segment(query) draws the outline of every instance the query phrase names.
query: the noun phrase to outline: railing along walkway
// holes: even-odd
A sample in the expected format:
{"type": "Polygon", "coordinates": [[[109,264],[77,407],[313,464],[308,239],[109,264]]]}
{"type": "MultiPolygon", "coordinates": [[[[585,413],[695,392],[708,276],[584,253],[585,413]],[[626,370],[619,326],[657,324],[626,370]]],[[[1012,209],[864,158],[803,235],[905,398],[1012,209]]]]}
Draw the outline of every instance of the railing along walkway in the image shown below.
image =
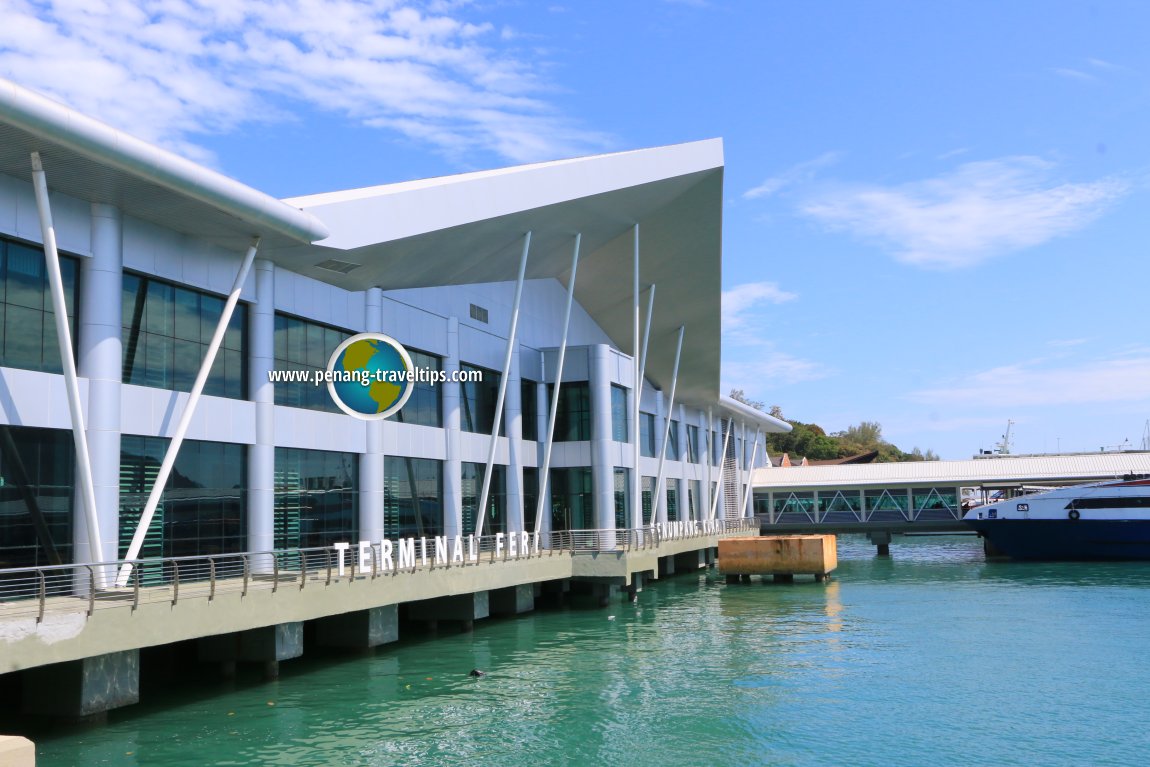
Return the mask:
{"type": "Polygon", "coordinates": [[[38,624],[52,613],[94,613],[95,609],[137,608],[142,604],[169,602],[172,606],[189,599],[213,599],[222,594],[246,594],[259,590],[300,590],[347,580],[370,580],[410,573],[483,566],[506,562],[598,551],[625,551],[657,549],[664,541],[758,531],[758,521],[751,519],[680,523],[623,530],[584,530],[556,531],[540,539],[538,550],[533,546],[512,556],[505,537],[485,536],[478,540],[473,559],[465,541],[463,561],[437,561],[429,544],[425,561],[421,545],[416,547],[412,565],[386,567],[386,558],[379,542],[370,545],[370,567],[362,567],[355,546],[342,552],[330,547],[135,560],[126,587],[99,587],[101,583],[113,584],[123,562],[0,569],[0,619],[34,617],[38,624]]]}

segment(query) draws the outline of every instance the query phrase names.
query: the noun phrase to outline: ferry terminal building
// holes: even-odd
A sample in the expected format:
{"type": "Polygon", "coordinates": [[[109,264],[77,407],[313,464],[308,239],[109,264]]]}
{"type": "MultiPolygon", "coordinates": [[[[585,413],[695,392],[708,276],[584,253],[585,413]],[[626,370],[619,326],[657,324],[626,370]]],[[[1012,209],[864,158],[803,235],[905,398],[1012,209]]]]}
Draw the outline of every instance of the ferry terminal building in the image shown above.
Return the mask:
{"type": "Polygon", "coordinates": [[[750,470],[765,463],[765,433],[790,426],[720,395],[722,144],[713,140],[279,200],[108,126],[10,82],[0,80],[0,571],[99,562],[330,547],[338,542],[539,532],[545,548],[558,532],[593,531],[601,548],[623,542],[603,533],[751,517],[750,470]],[[404,408],[387,420],[363,421],[341,412],[322,385],[269,382],[269,371],[322,371],[339,343],[359,332],[381,332],[404,344],[417,368],[443,372],[446,383],[418,383],[404,408]],[[60,305],[73,354],[61,353],[60,305]],[[482,381],[454,382],[459,371],[479,371],[482,381]]]}

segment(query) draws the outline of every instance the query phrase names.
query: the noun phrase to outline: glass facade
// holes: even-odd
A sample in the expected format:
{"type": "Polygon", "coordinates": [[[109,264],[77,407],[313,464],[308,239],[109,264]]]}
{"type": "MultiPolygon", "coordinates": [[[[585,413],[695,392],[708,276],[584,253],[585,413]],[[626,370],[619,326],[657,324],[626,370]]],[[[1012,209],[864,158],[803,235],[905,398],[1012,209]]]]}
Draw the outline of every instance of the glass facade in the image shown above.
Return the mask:
{"type": "Polygon", "coordinates": [[[630,528],[628,499],[629,493],[629,469],[622,467],[614,467],[614,501],[615,523],[616,529],[626,529],[630,528]]]}
{"type": "Polygon", "coordinates": [[[666,459],[676,461],[680,460],[679,431],[680,425],[677,420],[671,420],[668,436],[667,453],[666,459]]]}
{"type": "Polygon", "coordinates": [[[655,484],[656,478],[649,476],[641,476],[642,507],[643,523],[645,525],[650,524],[653,510],[652,506],[655,489],[655,484]]]}
{"type": "Polygon", "coordinates": [[[818,491],[817,496],[818,521],[828,521],[851,522],[862,521],[862,497],[858,491],[818,491]]]}
{"type": "MultiPolygon", "coordinates": [[[[122,285],[122,330],[123,382],[185,392],[191,390],[224,308],[225,300],[217,296],[138,275],[124,274],[122,285]]],[[[241,303],[236,306],[204,389],[204,394],[242,399],[246,396],[246,354],[247,306],[241,303]]]]}
{"type": "Polygon", "coordinates": [[[693,425],[687,425],[686,429],[687,447],[687,458],[690,463],[700,463],[699,437],[699,430],[697,426],[693,425]]]}
{"type": "MultiPolygon", "coordinates": [[[[247,549],[246,446],[216,442],[184,440],[139,553],[139,558],[194,556],[241,552],[247,549]]],[[[126,554],[170,442],[167,438],[123,435],[121,439],[119,540],[121,557],[126,554]]]]}
{"type": "Polygon", "coordinates": [[[70,431],[0,425],[0,568],[10,568],[72,563],[74,461],[74,442],[70,431]]]}
{"type": "MultiPolygon", "coordinates": [[[[440,393],[442,387],[429,381],[419,381],[413,384],[412,393],[403,407],[391,417],[397,422],[436,427],[442,427],[442,417],[440,393]]],[[[442,359],[437,356],[405,347],[411,357],[413,368],[434,371],[442,371],[442,359]]]]}
{"type": "Polygon", "coordinates": [[[654,414],[645,413],[640,412],[640,446],[642,455],[648,457],[655,457],[656,453],[655,418],[654,414]]]}
{"type": "Polygon", "coordinates": [[[537,383],[526,379],[521,379],[521,433],[524,440],[538,441],[538,416],[537,383]]]}
{"type": "MultiPolygon", "coordinates": [[[[305,371],[314,372],[326,370],[329,359],[339,344],[355,333],[339,329],[278,313],[275,317],[274,352],[274,368],[279,371],[305,371]]],[[[311,382],[292,382],[275,383],[275,404],[338,413],[344,413],[333,401],[326,385],[318,387],[311,382]]]]}
{"type": "MultiPolygon", "coordinates": [[[[501,375],[497,372],[464,363],[460,366],[463,371],[480,372],[482,381],[468,381],[461,383],[461,430],[475,433],[492,434],[501,375]]],[[[505,424],[501,422],[499,432],[500,436],[505,436],[505,424]]],[[[505,411],[503,421],[506,422],[505,411]]]]}
{"type": "Polygon", "coordinates": [[[275,545],[277,549],[324,547],[337,542],[358,542],[358,454],[276,447],[275,453],[275,545]]]}
{"type": "MultiPolygon", "coordinates": [[[[494,464],[482,535],[486,536],[507,532],[507,522],[506,465],[494,464]]],[[[476,514],[480,498],[486,465],[478,463],[464,462],[462,466],[462,519],[464,536],[473,534],[476,526],[476,514]]]]}
{"type": "Polygon", "coordinates": [[[869,489],[864,492],[866,521],[902,521],[910,519],[909,506],[909,499],[906,491],[902,489],[869,489]]]}
{"type": "Polygon", "coordinates": [[[611,384],[611,393],[612,439],[617,442],[627,442],[629,438],[628,433],[627,389],[615,384],[611,384]]]}
{"type": "Polygon", "coordinates": [[[595,528],[593,505],[593,488],[592,473],[590,467],[575,467],[569,468],[551,469],[552,531],[590,529],[595,528]]]}
{"type": "Polygon", "coordinates": [[[524,516],[524,530],[534,533],[536,516],[538,511],[539,485],[539,469],[535,467],[523,467],[523,481],[522,485],[524,516]]]}
{"type": "MultiPolygon", "coordinates": [[[[590,385],[586,381],[562,382],[559,392],[554,441],[558,442],[579,441],[589,441],[591,437],[590,385]]],[[[548,384],[548,396],[553,396],[554,384],[548,384]]]]}
{"type": "Polygon", "coordinates": [[[437,460],[392,456],[386,456],[384,460],[385,481],[384,522],[385,536],[391,539],[413,537],[418,538],[444,535],[444,522],[442,462],[437,460]]]}
{"type": "Polygon", "coordinates": [[[679,502],[678,481],[673,479],[667,480],[666,497],[666,503],[667,517],[668,521],[679,521],[679,502]]]}
{"type": "MultiPolygon", "coordinates": [[[[0,366],[19,368],[51,373],[63,373],[44,255],[42,248],[0,238],[0,366]]],[[[60,263],[66,306],[70,322],[73,347],[77,347],[75,315],[77,303],[78,277],[79,268],[77,259],[61,256],[60,263]]]]}

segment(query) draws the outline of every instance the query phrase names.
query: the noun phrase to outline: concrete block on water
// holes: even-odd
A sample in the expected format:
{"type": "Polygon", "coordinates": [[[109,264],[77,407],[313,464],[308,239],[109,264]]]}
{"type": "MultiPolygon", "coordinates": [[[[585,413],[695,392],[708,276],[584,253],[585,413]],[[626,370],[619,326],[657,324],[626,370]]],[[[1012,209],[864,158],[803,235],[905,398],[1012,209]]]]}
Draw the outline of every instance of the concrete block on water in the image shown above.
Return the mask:
{"type": "Polygon", "coordinates": [[[720,572],[727,575],[782,575],[809,574],[821,579],[837,567],[837,541],[835,535],[781,535],[722,539],[718,543],[718,567],[720,572]]]}

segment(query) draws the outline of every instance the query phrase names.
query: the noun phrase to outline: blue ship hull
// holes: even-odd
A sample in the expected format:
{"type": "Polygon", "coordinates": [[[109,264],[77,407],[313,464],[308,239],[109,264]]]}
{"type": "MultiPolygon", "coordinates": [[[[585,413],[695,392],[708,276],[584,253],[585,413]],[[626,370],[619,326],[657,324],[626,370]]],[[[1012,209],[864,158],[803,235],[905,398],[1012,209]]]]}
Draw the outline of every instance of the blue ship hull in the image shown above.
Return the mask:
{"type": "Polygon", "coordinates": [[[1055,561],[1150,560],[1150,520],[1112,520],[966,519],[967,523],[1002,553],[1013,559],[1055,561]]]}

